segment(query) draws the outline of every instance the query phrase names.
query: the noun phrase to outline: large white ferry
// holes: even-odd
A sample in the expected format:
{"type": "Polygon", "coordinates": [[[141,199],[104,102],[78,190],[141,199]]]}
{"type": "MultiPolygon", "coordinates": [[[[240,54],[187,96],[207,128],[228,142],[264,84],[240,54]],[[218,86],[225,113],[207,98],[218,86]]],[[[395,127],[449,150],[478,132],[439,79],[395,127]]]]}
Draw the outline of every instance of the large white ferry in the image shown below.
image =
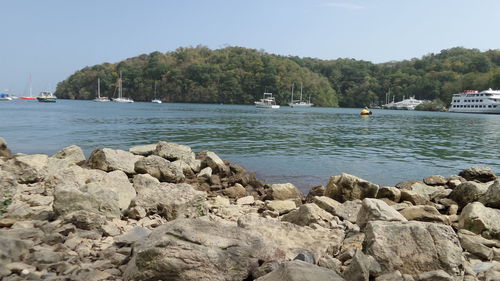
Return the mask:
{"type": "Polygon", "coordinates": [[[473,90],[467,90],[461,93],[455,94],[453,95],[451,104],[449,110],[450,112],[473,113],[483,113],[500,114],[500,90],[494,90],[490,89],[480,92],[473,90]]]}

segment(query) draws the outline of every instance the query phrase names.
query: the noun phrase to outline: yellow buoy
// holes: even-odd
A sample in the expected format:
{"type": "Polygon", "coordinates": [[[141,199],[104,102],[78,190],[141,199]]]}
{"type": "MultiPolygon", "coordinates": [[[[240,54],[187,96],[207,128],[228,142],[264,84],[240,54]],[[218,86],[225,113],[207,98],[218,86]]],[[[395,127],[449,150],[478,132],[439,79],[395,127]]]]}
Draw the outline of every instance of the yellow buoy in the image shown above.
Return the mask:
{"type": "Polygon", "coordinates": [[[360,113],[360,115],[370,115],[373,113],[371,111],[365,108],[366,109],[363,109],[360,113]]]}

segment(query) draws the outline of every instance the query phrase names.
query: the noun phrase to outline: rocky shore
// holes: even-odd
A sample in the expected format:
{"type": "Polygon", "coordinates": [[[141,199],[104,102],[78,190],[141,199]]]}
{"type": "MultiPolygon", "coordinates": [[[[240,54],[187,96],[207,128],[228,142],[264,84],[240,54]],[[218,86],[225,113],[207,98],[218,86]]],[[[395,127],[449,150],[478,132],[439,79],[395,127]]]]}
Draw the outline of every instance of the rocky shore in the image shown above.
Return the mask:
{"type": "Polygon", "coordinates": [[[500,181],[491,169],[484,167],[472,167],[447,178],[435,175],[390,186],[379,186],[349,174],[333,175],[325,186],[315,186],[306,196],[290,183],[266,185],[242,167],[225,161],[209,150],[195,154],[188,146],[164,142],[131,148],[127,151],[104,148],[96,149],[87,160],[79,146],[68,146],[52,156],[40,154],[11,154],[4,140],[0,138],[0,278],[5,281],[22,280],[145,280],[272,281],[299,280],[323,281],[332,280],[420,281],[449,280],[500,280],[500,181]]]}

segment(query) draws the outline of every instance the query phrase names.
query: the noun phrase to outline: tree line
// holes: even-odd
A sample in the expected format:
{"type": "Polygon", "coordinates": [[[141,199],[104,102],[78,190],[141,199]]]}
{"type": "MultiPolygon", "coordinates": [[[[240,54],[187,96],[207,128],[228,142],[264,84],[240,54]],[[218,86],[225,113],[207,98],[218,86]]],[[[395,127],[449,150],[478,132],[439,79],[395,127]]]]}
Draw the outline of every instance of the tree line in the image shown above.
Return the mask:
{"type": "Polygon", "coordinates": [[[376,64],[367,61],[351,59],[326,60],[269,54],[263,51],[239,47],[229,47],[213,50],[203,46],[179,48],[174,51],[165,53],[155,52],[138,56],[116,63],[107,63],[83,68],[58,84],[56,94],[59,98],[76,99],[94,99],[97,92],[97,78],[101,80],[101,96],[116,97],[118,76],[122,73],[123,79],[123,95],[138,101],[149,101],[155,97],[154,84],[156,83],[156,96],[166,102],[224,103],[231,104],[250,104],[262,97],[263,92],[273,92],[278,104],[285,104],[290,100],[292,84],[303,84],[303,95],[311,98],[311,102],[318,106],[360,107],[383,104],[388,100],[398,101],[406,97],[413,96],[417,99],[432,100],[446,104],[450,103],[452,95],[466,89],[475,89],[500,88],[500,50],[481,51],[459,47],[444,50],[436,54],[429,54],[420,58],[376,64]]]}

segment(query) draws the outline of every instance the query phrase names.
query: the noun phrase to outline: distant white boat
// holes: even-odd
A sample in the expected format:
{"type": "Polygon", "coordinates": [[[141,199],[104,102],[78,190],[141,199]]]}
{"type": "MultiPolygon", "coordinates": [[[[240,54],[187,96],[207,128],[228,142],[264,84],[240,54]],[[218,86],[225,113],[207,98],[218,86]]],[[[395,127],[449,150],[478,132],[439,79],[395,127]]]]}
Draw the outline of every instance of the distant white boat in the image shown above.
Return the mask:
{"type": "Polygon", "coordinates": [[[161,104],[162,102],[160,99],[156,98],[156,81],[155,80],[154,87],[154,96],[155,98],[152,100],[151,101],[152,103],[156,103],[161,104]]]}
{"type": "Polygon", "coordinates": [[[275,99],[272,95],[272,93],[264,93],[263,96],[263,98],[258,101],[256,101],[254,102],[257,108],[269,108],[276,109],[280,108],[280,105],[277,105],[275,101],[275,99]]]}
{"type": "Polygon", "coordinates": [[[425,102],[424,100],[418,100],[413,97],[408,98],[410,99],[404,99],[403,97],[403,100],[399,102],[395,102],[393,101],[384,105],[382,105],[382,108],[387,109],[407,110],[413,110],[419,105],[425,102]]]}
{"type": "Polygon", "coordinates": [[[94,101],[99,102],[110,102],[110,99],[107,97],[101,97],[100,94],[100,80],[98,77],[97,97],[94,100],[94,101]]]}
{"type": "Polygon", "coordinates": [[[113,100],[114,102],[127,103],[131,103],[135,102],[133,100],[129,98],[123,97],[122,86],[122,75],[120,71],[120,76],[118,82],[118,87],[119,85],[118,92],[118,98],[114,98],[113,100]]]}
{"type": "Polygon", "coordinates": [[[12,100],[12,98],[9,94],[1,93],[0,94],[0,101],[8,101],[12,100]]]}
{"type": "Polygon", "coordinates": [[[300,100],[293,100],[293,83],[292,86],[292,94],[291,101],[289,104],[289,106],[293,108],[294,107],[310,107],[314,105],[311,103],[310,102],[310,95],[309,97],[309,101],[306,101],[308,102],[302,100],[302,81],[301,83],[301,89],[300,100]]]}
{"type": "Polygon", "coordinates": [[[49,102],[51,103],[56,102],[57,98],[52,92],[48,91],[42,91],[36,99],[40,102],[49,102]]]}
{"type": "Polygon", "coordinates": [[[448,112],[476,113],[481,113],[500,114],[500,90],[494,90],[490,89],[480,92],[473,90],[467,90],[461,93],[455,94],[453,95],[451,104],[448,112]]]}

